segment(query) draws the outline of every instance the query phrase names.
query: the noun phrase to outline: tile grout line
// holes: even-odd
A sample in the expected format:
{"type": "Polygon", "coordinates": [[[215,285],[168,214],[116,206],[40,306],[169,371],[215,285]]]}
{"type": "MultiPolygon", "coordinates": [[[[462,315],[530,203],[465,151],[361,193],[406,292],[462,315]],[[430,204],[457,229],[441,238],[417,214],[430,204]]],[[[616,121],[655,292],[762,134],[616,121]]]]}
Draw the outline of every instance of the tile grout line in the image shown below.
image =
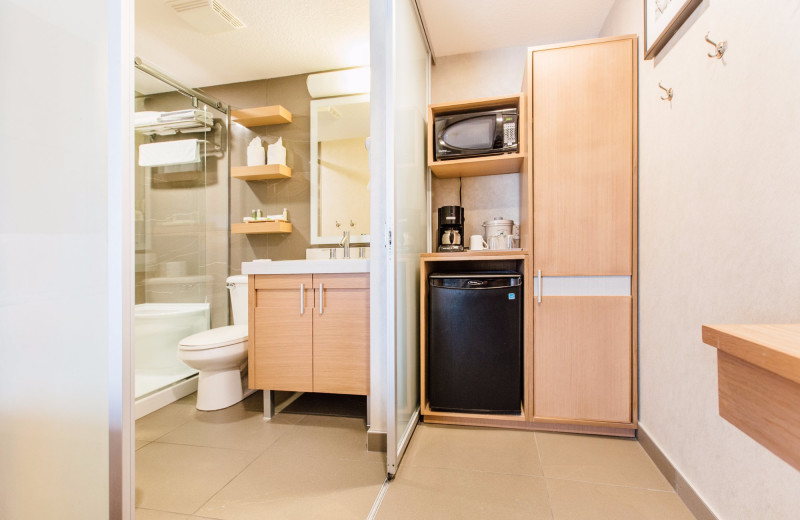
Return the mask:
{"type": "Polygon", "coordinates": [[[367,518],[367,520],[374,520],[377,516],[379,510],[381,506],[383,500],[388,490],[389,484],[390,482],[388,478],[386,478],[374,502],[367,518]]]}
{"type": "Polygon", "coordinates": [[[537,456],[539,464],[539,468],[545,481],[544,481],[548,508],[550,512],[550,516],[551,520],[554,520],[554,515],[551,500],[549,494],[549,487],[547,483],[547,476],[545,475],[544,468],[542,461],[541,453],[537,436],[535,431],[534,433],[534,442],[536,446],[537,452],[537,456]]]}

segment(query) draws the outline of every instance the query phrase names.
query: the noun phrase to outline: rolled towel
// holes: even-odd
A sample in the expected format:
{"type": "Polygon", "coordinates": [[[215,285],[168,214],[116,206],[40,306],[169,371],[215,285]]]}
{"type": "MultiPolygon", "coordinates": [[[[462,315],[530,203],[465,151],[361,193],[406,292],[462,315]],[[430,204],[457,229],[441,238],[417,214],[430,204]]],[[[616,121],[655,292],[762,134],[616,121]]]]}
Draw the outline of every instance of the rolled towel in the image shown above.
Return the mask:
{"type": "Polygon", "coordinates": [[[139,165],[149,167],[200,162],[201,158],[200,156],[199,143],[197,139],[187,139],[182,140],[145,144],[139,145],[139,165]]]}

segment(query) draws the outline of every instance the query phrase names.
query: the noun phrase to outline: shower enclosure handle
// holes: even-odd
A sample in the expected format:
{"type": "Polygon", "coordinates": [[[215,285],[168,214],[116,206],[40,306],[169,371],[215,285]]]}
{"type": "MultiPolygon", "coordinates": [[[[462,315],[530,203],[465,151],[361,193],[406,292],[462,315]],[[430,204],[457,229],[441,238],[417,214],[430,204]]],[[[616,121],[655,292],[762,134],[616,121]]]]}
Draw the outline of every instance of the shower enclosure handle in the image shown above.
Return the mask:
{"type": "Polygon", "coordinates": [[[302,282],[300,285],[300,315],[304,315],[304,306],[305,308],[304,299],[304,285],[302,282]]]}
{"type": "Polygon", "coordinates": [[[319,288],[319,315],[321,316],[323,313],[323,283],[320,283],[319,288]]]}

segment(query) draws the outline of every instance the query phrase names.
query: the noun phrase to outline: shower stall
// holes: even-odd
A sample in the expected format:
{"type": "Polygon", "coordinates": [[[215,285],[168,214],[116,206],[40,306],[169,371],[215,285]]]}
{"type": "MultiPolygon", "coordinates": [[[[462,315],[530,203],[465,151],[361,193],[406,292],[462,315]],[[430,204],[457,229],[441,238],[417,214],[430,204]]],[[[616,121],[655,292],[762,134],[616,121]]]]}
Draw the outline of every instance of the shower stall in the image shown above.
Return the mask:
{"type": "Polygon", "coordinates": [[[140,417],[195,391],[197,386],[197,372],[177,359],[178,343],[182,338],[200,331],[227,325],[229,321],[229,304],[225,280],[228,274],[229,250],[228,214],[229,201],[228,148],[229,125],[228,108],[220,102],[181,84],[137,59],[135,73],[134,155],[135,159],[135,292],[134,328],[135,370],[135,417],[140,417]]]}

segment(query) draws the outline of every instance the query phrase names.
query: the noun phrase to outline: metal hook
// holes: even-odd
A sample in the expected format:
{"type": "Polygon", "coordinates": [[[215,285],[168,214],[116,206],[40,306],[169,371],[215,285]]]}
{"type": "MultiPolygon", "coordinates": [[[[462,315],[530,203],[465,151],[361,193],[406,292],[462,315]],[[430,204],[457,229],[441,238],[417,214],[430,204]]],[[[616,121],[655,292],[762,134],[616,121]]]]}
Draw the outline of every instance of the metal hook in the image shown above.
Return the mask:
{"type": "Polygon", "coordinates": [[[354,227],[355,225],[355,224],[352,220],[351,218],[350,223],[350,227],[354,227]]]}
{"type": "Polygon", "coordinates": [[[715,47],[715,52],[708,52],[708,57],[720,59],[724,54],[727,49],[727,41],[722,41],[718,43],[712,41],[709,37],[710,31],[705,35],[705,39],[707,42],[715,47]]]}
{"type": "Polygon", "coordinates": [[[673,97],[673,89],[671,88],[668,89],[662,85],[661,81],[659,81],[658,86],[666,92],[666,96],[662,96],[660,99],[664,100],[671,101],[673,97]]]}

